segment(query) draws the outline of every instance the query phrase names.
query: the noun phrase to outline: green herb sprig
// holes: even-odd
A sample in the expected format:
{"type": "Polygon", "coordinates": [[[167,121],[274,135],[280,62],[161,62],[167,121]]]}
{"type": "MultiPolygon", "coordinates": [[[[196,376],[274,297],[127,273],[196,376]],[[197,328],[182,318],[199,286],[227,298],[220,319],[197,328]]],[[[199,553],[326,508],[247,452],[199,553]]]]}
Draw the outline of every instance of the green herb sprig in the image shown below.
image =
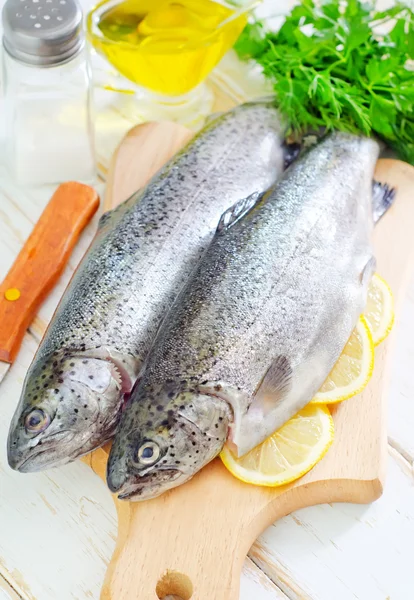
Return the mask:
{"type": "Polygon", "coordinates": [[[302,0],[301,4],[294,8],[278,32],[269,31],[261,21],[255,21],[247,25],[235,47],[239,57],[253,59],[262,66],[264,75],[272,81],[278,105],[289,121],[292,133],[299,134],[306,130],[322,127],[379,135],[407,161],[414,164],[414,58],[414,12],[402,3],[382,12],[375,12],[372,5],[356,0],[327,0],[318,3],[311,0],[302,0]]]}

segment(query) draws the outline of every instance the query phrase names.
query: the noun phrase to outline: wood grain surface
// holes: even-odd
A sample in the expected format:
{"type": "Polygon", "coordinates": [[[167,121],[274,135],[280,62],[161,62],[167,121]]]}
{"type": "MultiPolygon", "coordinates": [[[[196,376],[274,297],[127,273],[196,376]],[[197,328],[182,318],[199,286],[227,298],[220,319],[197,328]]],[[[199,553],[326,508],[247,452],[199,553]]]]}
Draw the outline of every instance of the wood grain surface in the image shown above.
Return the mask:
{"type": "MultiPolygon", "coordinates": [[[[389,433],[388,474],[383,495],[377,502],[365,506],[350,504],[327,504],[302,509],[277,521],[264,532],[249,550],[252,561],[245,561],[240,586],[240,600],[333,600],[410,600],[413,595],[412,572],[412,556],[414,544],[414,493],[412,460],[410,447],[414,425],[414,380],[411,375],[414,355],[414,281],[413,277],[401,311],[397,311],[389,403],[389,433]]],[[[8,469],[4,442],[0,447],[0,572],[22,600],[99,600],[107,566],[113,554],[117,532],[116,507],[106,486],[89,468],[79,462],[43,473],[23,475],[8,469]]],[[[0,389],[0,437],[5,441],[12,414],[18,401],[24,377],[39,342],[65,288],[96,230],[96,215],[81,236],[56,287],[44,303],[24,340],[20,353],[0,389]]],[[[0,275],[5,276],[50,198],[53,190],[23,190],[17,187],[0,166],[0,275]]]]}
{"type": "MultiPolygon", "coordinates": [[[[412,577],[412,559],[414,547],[414,487],[413,483],[414,439],[414,379],[411,374],[414,355],[414,277],[411,282],[401,310],[397,311],[388,414],[388,473],[382,498],[370,505],[326,504],[302,509],[276,521],[254,543],[244,564],[240,586],[240,600],[410,600],[414,597],[412,577]]],[[[99,600],[106,569],[114,550],[117,533],[116,508],[107,487],[90,469],[80,462],[42,473],[23,475],[8,469],[4,442],[0,446],[0,573],[8,583],[0,591],[0,600],[99,600]]],[[[82,234],[59,281],[43,304],[24,339],[21,350],[0,389],[0,438],[5,441],[12,414],[18,401],[24,377],[39,342],[67,284],[96,231],[97,219],[96,215],[82,234]]],[[[0,166],[0,279],[4,278],[51,196],[53,189],[22,189],[12,181],[6,170],[0,166]]],[[[143,119],[119,106],[117,95],[95,88],[97,98],[107,97],[99,108],[97,122],[97,146],[102,173],[106,173],[114,149],[124,133],[143,119]]],[[[266,94],[258,76],[229,54],[214,74],[214,88],[219,93],[214,110],[222,110],[228,107],[222,91],[235,103],[266,94]]],[[[276,26],[293,0],[281,0],[276,9],[273,0],[264,0],[259,13],[274,16],[273,22],[276,26]]],[[[93,60],[95,75],[106,76],[104,64],[94,55],[93,60]]],[[[95,0],[80,0],[85,13],[95,0]]],[[[389,0],[380,0],[380,10],[389,4],[389,0]]]]}
{"type": "MultiPolygon", "coordinates": [[[[376,366],[370,384],[361,395],[336,407],[334,411],[335,441],[327,456],[307,475],[293,484],[273,490],[246,485],[231,477],[217,458],[188,483],[154,500],[142,503],[115,502],[118,510],[118,543],[103,587],[102,600],[124,600],[135,598],[154,600],[176,593],[184,600],[194,599],[233,600],[238,599],[240,575],[243,563],[251,545],[261,532],[274,521],[300,508],[326,502],[371,502],[382,494],[386,454],[385,405],[388,388],[389,357],[392,346],[392,337],[376,351],[376,366]]],[[[405,291],[407,279],[413,265],[414,248],[411,242],[411,226],[414,216],[414,204],[411,193],[414,182],[414,169],[400,161],[383,160],[378,163],[376,178],[398,188],[398,201],[376,228],[374,241],[379,273],[389,282],[394,292],[397,310],[405,291]]],[[[131,155],[138,165],[145,165],[139,160],[140,152],[145,153],[145,164],[151,166],[151,176],[159,160],[159,167],[166,160],[166,153],[162,151],[172,130],[170,125],[159,123],[133,129],[116,154],[106,194],[106,205],[115,206],[128,197],[133,186],[130,176],[127,191],[122,188],[124,163],[130,171],[131,155]]],[[[94,471],[104,479],[107,453],[106,447],[86,458],[94,471]]],[[[181,127],[174,135],[170,147],[176,147],[176,140],[186,137],[181,127]]],[[[137,166],[137,180],[145,182],[145,173],[137,166]]]]}

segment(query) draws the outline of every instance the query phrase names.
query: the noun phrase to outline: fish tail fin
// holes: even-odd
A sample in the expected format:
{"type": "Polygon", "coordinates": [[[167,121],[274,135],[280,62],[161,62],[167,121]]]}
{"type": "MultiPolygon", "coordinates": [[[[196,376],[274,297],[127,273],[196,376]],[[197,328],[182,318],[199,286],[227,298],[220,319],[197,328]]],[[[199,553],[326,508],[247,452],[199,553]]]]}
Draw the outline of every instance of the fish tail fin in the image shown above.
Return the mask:
{"type": "Polygon", "coordinates": [[[301,152],[302,146],[300,143],[296,142],[288,143],[290,142],[285,141],[282,146],[283,150],[284,165],[284,169],[288,168],[293,162],[297,159],[301,152]]]}
{"type": "Polygon", "coordinates": [[[386,184],[373,180],[373,213],[374,223],[377,223],[379,220],[387,211],[393,203],[396,195],[396,189],[391,187],[386,184]]]}
{"type": "Polygon", "coordinates": [[[326,134],[325,130],[322,129],[318,131],[310,131],[299,136],[292,141],[288,141],[289,138],[284,141],[282,145],[284,160],[284,168],[286,169],[301,156],[320,142],[326,134]]]}

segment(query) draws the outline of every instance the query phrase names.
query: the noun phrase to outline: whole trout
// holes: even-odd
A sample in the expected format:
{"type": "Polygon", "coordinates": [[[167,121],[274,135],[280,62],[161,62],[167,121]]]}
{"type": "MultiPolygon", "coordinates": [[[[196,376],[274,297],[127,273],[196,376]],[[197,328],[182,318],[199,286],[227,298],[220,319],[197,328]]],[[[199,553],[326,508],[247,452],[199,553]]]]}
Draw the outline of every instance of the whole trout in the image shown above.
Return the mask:
{"type": "Polygon", "coordinates": [[[140,374],[141,368],[162,318],[213,236],[222,213],[246,194],[265,190],[273,184],[283,170],[282,132],[278,113],[269,101],[244,104],[213,120],[181,151],[158,172],[144,189],[138,192],[118,208],[102,217],[97,235],[66,290],[27,374],[19,404],[11,424],[8,443],[8,459],[11,467],[26,472],[47,468],[73,460],[106,442],[114,433],[123,399],[131,390],[140,374]]]}
{"type": "Polygon", "coordinates": [[[242,202],[223,216],[214,239],[164,321],[150,354],[145,372],[122,416],[109,458],[107,476],[109,487],[122,498],[148,499],[185,482],[220,452],[229,435],[239,455],[246,453],[279,428],[313,398],[336,362],[365,306],[368,286],[375,266],[370,240],[374,222],[385,210],[394,195],[386,186],[373,185],[373,173],[379,150],[376,141],[337,132],[329,136],[290,167],[279,182],[257,202],[254,197],[242,202]]]}

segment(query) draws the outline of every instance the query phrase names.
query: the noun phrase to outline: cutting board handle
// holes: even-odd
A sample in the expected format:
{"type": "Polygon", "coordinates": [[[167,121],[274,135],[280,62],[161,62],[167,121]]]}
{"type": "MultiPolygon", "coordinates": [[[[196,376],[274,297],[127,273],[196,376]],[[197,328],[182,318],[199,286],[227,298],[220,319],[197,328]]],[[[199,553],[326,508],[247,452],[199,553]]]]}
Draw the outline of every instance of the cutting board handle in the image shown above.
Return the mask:
{"type": "MultiPolygon", "coordinates": [[[[155,499],[145,502],[120,501],[114,496],[118,517],[118,534],[117,545],[107,572],[100,600],[163,600],[171,596],[176,600],[238,600],[241,571],[245,557],[256,538],[270,524],[294,510],[307,506],[346,499],[353,501],[368,502],[379,496],[382,488],[378,480],[353,482],[352,488],[346,480],[326,481],[314,476],[311,482],[307,476],[297,483],[277,489],[268,489],[247,485],[230,476],[218,458],[206,467],[189,482],[155,499]]],[[[82,459],[104,480],[110,444],[82,459]]]]}
{"type": "Polygon", "coordinates": [[[229,517],[229,511],[213,505],[222,504],[221,494],[214,500],[214,490],[205,490],[205,472],[203,478],[196,478],[191,494],[185,485],[181,493],[167,494],[159,499],[141,503],[116,501],[118,516],[118,543],[107,573],[100,600],[157,600],[172,596],[184,600],[238,600],[240,576],[244,559],[257,534],[257,527],[251,528],[248,523],[236,522],[229,517]],[[206,552],[194,554],[194,548],[200,549],[205,548],[206,552]],[[175,517],[171,523],[171,514],[175,517]],[[207,536],[210,542],[205,544],[207,536]],[[199,488],[194,494],[194,487],[199,488]],[[166,519],[161,518],[164,512],[166,519]],[[163,504],[167,510],[163,512],[163,504]]]}
{"type": "MultiPolygon", "coordinates": [[[[196,475],[190,482],[156,499],[142,503],[114,500],[118,515],[118,534],[117,545],[107,572],[101,595],[101,600],[158,600],[172,596],[179,600],[238,600],[240,576],[244,559],[252,543],[263,528],[263,524],[252,506],[251,521],[245,511],[243,523],[240,519],[240,508],[252,488],[227,475],[220,460],[215,460],[203,470],[203,476],[196,475]],[[229,485],[217,489],[217,471],[224,475],[229,485]]],[[[108,444],[82,459],[104,480],[110,448],[108,444]]],[[[268,512],[264,517],[266,524],[269,517],[268,512]]]]}
{"type": "Polygon", "coordinates": [[[119,541],[106,577],[100,600],[159,600],[171,595],[183,600],[206,600],[210,598],[217,600],[238,600],[240,575],[244,559],[251,544],[244,548],[234,548],[238,545],[237,532],[229,526],[226,511],[217,515],[214,523],[204,522],[201,527],[192,528],[192,522],[200,507],[194,504],[188,517],[182,512],[177,516],[174,529],[178,535],[171,535],[170,526],[166,533],[167,523],[158,517],[161,513],[150,510],[151,514],[149,521],[147,512],[150,507],[149,503],[132,506],[118,506],[119,541]],[[220,531],[220,535],[212,536],[213,543],[209,544],[209,555],[203,557],[202,561],[190,562],[182,546],[188,545],[188,548],[203,547],[203,529],[206,536],[211,528],[220,531]],[[223,582],[218,587],[217,582],[223,582]]]}
{"type": "MultiPolygon", "coordinates": [[[[114,495],[118,516],[118,534],[117,545],[107,572],[101,595],[101,600],[157,600],[172,597],[181,600],[238,600],[240,576],[244,559],[261,526],[252,511],[253,522],[240,522],[240,513],[235,510],[231,519],[229,509],[222,510],[229,488],[216,490],[217,470],[225,470],[220,461],[215,461],[203,471],[203,477],[196,476],[191,482],[154,500],[138,503],[117,500],[114,495]],[[209,545],[204,543],[208,537],[209,545]],[[199,548],[195,554],[193,548],[199,548]]],[[[110,444],[83,459],[104,480],[110,444]]],[[[240,487],[249,487],[234,479],[230,481],[234,487],[233,502],[239,503],[240,487]]]]}

